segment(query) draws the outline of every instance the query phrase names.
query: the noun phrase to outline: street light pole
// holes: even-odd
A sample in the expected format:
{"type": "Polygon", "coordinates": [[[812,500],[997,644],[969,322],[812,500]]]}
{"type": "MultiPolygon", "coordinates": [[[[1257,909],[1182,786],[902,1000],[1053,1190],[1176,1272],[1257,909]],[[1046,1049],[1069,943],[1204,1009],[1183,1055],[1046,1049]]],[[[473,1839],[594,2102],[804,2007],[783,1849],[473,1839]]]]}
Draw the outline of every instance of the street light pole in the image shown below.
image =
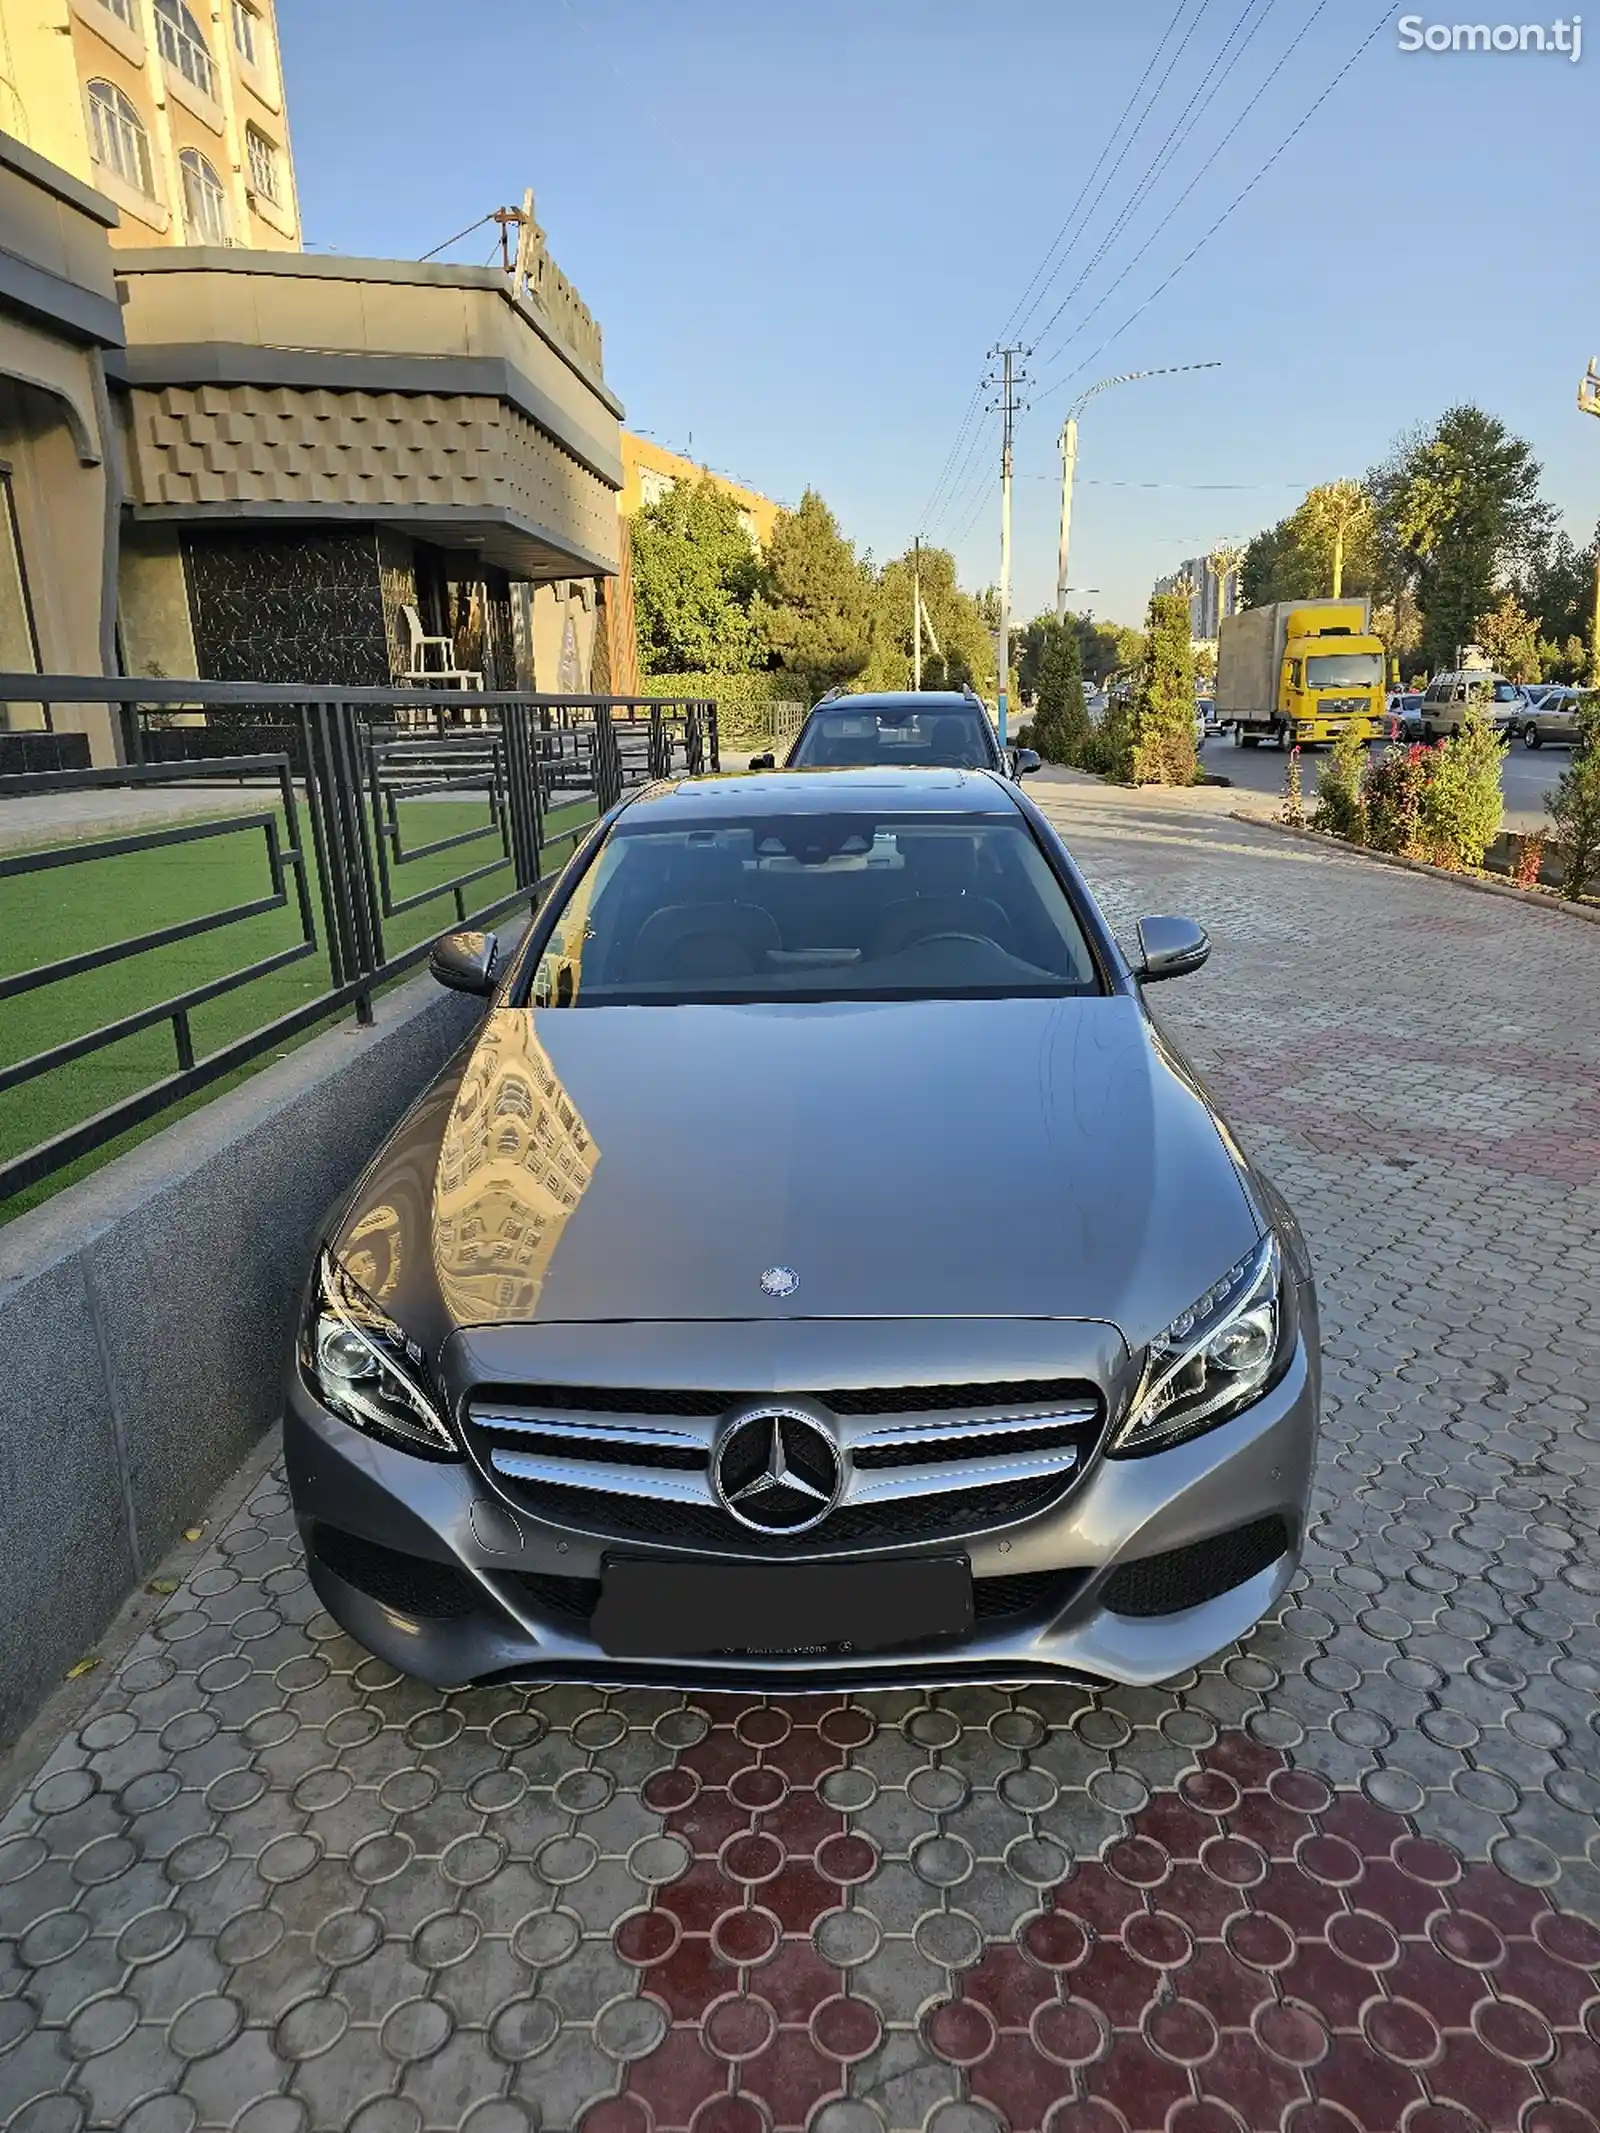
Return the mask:
{"type": "Polygon", "coordinates": [[[1078,418],[1091,400],[1109,387],[1150,378],[1221,367],[1219,360],[1200,363],[1163,367],[1116,375],[1099,381],[1084,392],[1068,410],[1059,441],[1062,458],[1062,478],[1056,610],[1058,620],[1064,620],[1066,612],[1072,501],[1078,450],[1078,418]]]}

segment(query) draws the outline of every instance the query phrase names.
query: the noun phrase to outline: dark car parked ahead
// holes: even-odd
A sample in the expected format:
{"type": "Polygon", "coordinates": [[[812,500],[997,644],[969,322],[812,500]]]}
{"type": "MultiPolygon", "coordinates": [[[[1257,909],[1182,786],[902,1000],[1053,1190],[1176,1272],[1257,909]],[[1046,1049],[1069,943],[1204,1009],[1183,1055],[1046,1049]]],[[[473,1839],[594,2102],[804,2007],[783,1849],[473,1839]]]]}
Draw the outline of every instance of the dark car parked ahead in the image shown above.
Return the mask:
{"type": "MultiPolygon", "coordinates": [[[[911,692],[840,695],[824,698],[810,713],[786,756],[785,768],[911,767],[992,770],[1011,777],[1025,776],[1040,766],[1037,754],[1030,749],[1001,748],[982,701],[971,691],[953,692],[911,692]]],[[[751,758],[752,771],[776,767],[772,753],[751,758]]]]}

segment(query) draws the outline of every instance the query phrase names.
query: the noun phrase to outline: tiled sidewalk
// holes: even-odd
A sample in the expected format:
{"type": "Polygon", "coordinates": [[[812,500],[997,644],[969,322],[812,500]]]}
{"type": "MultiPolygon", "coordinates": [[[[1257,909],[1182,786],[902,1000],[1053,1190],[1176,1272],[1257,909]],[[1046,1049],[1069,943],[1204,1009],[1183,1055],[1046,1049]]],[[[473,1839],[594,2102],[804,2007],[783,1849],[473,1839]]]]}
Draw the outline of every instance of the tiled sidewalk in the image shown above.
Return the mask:
{"type": "Polygon", "coordinates": [[[585,2133],[911,2133],[1595,2133],[1600,2124],[1600,1423],[1589,1403],[1599,1354],[1600,993],[1592,928],[1241,828],[1210,813],[1045,780],[1041,786],[1119,924],[1139,910],[1191,910],[1217,941],[1209,970],[1154,997],[1300,1212],[1320,1265],[1330,1400],[1315,1526],[1300,1590],[1244,1647],[1160,1691],[982,1690],[797,1700],[499,1689],[438,1698],[363,1655],[315,1608],[275,1475],[224,1528],[0,1827],[0,2125],[42,2133],[74,2129],[524,2133],[582,2125],[585,2133]]]}

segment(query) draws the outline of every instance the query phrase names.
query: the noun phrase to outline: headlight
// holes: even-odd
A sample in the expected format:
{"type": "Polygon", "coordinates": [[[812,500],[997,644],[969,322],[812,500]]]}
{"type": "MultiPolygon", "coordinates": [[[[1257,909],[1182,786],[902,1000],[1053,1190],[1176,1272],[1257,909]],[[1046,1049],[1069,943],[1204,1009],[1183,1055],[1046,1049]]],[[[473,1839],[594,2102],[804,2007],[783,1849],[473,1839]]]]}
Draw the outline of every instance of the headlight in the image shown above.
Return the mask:
{"type": "Polygon", "coordinates": [[[323,1252],[302,1338],[301,1358],[305,1374],[323,1402],[340,1417],[362,1431],[413,1452],[453,1458],[461,1456],[429,1387],[422,1350],[368,1297],[331,1255],[323,1252]]]}
{"type": "Polygon", "coordinates": [[[1290,1334],[1277,1240],[1270,1236],[1238,1262],[1149,1344],[1139,1390],[1109,1449],[1111,1455],[1129,1457],[1166,1449],[1225,1421],[1265,1391],[1286,1359],[1290,1334]]]}

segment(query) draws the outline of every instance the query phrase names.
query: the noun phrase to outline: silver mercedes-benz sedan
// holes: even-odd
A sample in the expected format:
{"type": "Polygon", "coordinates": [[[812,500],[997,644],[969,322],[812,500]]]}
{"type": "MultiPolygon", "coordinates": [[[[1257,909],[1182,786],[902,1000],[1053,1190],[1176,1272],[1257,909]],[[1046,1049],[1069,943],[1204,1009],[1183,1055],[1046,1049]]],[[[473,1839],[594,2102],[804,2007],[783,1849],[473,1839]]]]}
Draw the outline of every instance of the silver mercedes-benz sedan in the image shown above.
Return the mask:
{"type": "Polygon", "coordinates": [[[1318,1425],[1318,1329],[1310,1269],[1294,1217],[1237,1146],[1191,1068],[1147,1011],[1148,985],[1200,968],[1209,944],[1189,920],[1146,918],[1130,966],[1055,831],[1015,786],[987,771],[871,769],[683,779],[647,788],[600,822],[513,951],[469,933],[436,944],[434,975],[489,1002],[479,1030],[405,1119],[325,1230],[310,1280],[285,1403],[286,1467],[316,1591],[367,1648],[438,1686],[494,1678],[809,1685],[1050,1677],[1151,1683],[1192,1667],[1243,1634],[1283,1593],[1298,1559],[1318,1425]]]}

